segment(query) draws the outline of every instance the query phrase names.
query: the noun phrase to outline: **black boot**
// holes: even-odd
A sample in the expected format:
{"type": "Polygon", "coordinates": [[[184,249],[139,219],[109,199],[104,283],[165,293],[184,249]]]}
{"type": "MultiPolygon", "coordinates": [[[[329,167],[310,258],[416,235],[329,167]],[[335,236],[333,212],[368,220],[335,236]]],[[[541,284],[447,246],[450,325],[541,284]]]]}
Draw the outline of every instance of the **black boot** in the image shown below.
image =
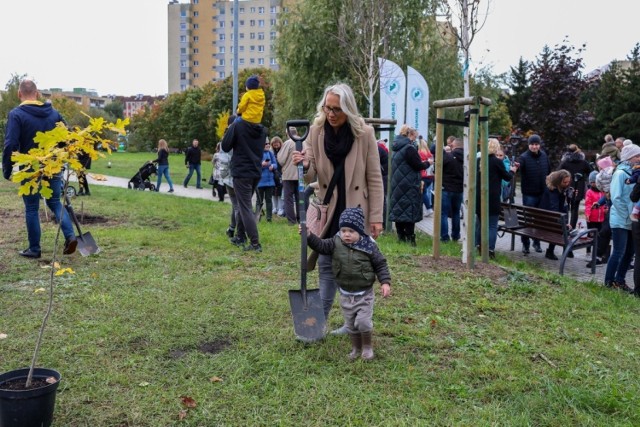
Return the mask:
{"type": "Polygon", "coordinates": [[[407,236],[407,241],[412,245],[410,246],[416,247],[416,235],[414,234],[412,234],[407,236]]]}
{"type": "Polygon", "coordinates": [[[545,258],[552,260],[558,260],[557,256],[554,254],[553,250],[547,249],[545,254],[545,258]]]}

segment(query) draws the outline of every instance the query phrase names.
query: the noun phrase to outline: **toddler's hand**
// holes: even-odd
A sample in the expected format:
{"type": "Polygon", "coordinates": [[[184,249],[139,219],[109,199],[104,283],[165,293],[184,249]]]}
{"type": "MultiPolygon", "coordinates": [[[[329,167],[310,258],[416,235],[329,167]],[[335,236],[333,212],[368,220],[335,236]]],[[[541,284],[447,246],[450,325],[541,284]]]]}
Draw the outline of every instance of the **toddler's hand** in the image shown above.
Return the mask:
{"type": "Polygon", "coordinates": [[[381,288],[382,292],[382,296],[385,298],[390,296],[391,294],[391,289],[389,284],[387,283],[383,284],[382,284],[381,288]]]}

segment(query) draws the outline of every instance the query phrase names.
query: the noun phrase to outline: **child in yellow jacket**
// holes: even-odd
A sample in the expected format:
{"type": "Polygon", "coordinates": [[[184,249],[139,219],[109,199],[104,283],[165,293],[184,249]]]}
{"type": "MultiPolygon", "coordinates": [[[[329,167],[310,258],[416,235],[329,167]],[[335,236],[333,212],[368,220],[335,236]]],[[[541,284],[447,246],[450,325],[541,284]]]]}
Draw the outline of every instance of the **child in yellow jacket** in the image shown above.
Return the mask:
{"type": "Polygon", "coordinates": [[[260,87],[258,76],[254,75],[247,79],[245,86],[247,91],[243,95],[237,109],[238,114],[242,120],[253,123],[258,124],[261,122],[265,104],[265,96],[264,92],[260,87]]]}

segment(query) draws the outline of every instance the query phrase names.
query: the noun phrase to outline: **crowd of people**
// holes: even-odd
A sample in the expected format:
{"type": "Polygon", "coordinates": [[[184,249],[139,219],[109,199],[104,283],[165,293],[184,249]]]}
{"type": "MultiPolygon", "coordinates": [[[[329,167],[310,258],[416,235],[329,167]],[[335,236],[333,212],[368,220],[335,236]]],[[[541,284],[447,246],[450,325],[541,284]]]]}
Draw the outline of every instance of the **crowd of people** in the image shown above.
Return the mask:
{"type": "MultiPolygon", "coordinates": [[[[353,92],[347,84],[336,84],[326,88],[319,102],[302,149],[297,148],[294,139],[268,138],[266,128],[260,123],[264,107],[264,97],[258,76],[250,76],[236,115],[230,116],[226,131],[213,156],[213,172],[210,181],[220,201],[228,194],[231,204],[230,221],[226,233],[231,243],[246,251],[263,252],[257,224],[263,214],[269,223],[275,215],[284,217],[291,226],[301,222],[298,206],[298,168],[302,165],[305,183],[315,186],[318,199],[327,202],[327,222],[318,235],[309,234],[308,243],[312,250],[308,260],[307,269],[318,268],[319,287],[325,318],[329,318],[336,294],[340,295],[344,324],[330,333],[350,335],[352,347],[349,358],[373,359],[372,333],[373,329],[374,281],[380,281],[382,297],[391,295],[391,276],[385,259],[374,241],[382,231],[385,217],[393,222],[399,241],[416,246],[415,224],[433,214],[434,162],[442,157],[442,187],[440,241],[460,240],[465,156],[462,139],[451,136],[440,153],[413,128],[405,123],[392,143],[376,139],[374,129],[365,123],[358,110],[353,92]],[[387,197],[387,178],[390,184],[389,201],[387,197]],[[351,256],[358,260],[357,266],[351,262],[351,256]]],[[[576,228],[580,220],[582,201],[587,227],[599,230],[596,264],[606,264],[605,286],[626,290],[640,297],[640,263],[634,266],[634,288],[628,286],[624,279],[636,252],[640,250],[640,147],[625,139],[607,135],[594,169],[576,144],[569,145],[556,171],[552,169],[550,159],[542,148],[542,138],[534,134],[528,138],[526,151],[510,162],[497,139],[490,139],[488,145],[488,251],[494,259],[501,203],[514,196],[515,175],[519,175],[522,205],[569,213],[568,227],[576,228]]],[[[50,129],[63,118],[48,104],[37,104],[33,82],[26,81],[20,84],[19,96],[24,103],[9,115],[7,135],[15,151],[23,151],[32,146],[34,131],[50,129]],[[16,125],[25,128],[15,132],[16,125]]],[[[30,247],[19,254],[31,258],[40,258],[38,209],[40,196],[24,196],[30,247]]],[[[66,240],[65,253],[73,252],[76,243],[68,216],[60,203],[58,190],[46,201],[61,223],[66,240]]],[[[194,172],[197,176],[196,187],[201,188],[201,153],[198,140],[194,139],[185,156],[185,166],[190,170],[182,185],[186,188],[194,172]]],[[[158,173],[156,191],[160,190],[163,177],[168,181],[170,193],[174,190],[169,170],[167,141],[158,141],[158,173]]],[[[540,242],[522,237],[522,253],[542,252],[540,242]]],[[[480,197],[478,193],[475,246],[481,248],[480,197]]],[[[544,257],[557,261],[553,245],[548,245],[544,257]]],[[[11,167],[3,157],[3,171],[6,179],[11,167]]],[[[481,180],[483,171],[478,157],[477,182],[481,180]]],[[[286,133],[296,137],[296,128],[288,128],[286,133]]]]}

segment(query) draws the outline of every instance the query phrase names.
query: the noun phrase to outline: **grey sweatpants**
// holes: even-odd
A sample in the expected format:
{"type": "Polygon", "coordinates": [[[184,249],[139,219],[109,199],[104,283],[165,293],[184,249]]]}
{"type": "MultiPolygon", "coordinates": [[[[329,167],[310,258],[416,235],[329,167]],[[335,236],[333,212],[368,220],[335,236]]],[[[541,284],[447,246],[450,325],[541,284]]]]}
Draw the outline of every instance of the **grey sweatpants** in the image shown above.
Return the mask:
{"type": "Polygon", "coordinates": [[[374,294],[373,287],[366,291],[363,295],[357,296],[340,294],[340,303],[346,326],[350,333],[369,332],[373,330],[373,322],[374,294]]]}

